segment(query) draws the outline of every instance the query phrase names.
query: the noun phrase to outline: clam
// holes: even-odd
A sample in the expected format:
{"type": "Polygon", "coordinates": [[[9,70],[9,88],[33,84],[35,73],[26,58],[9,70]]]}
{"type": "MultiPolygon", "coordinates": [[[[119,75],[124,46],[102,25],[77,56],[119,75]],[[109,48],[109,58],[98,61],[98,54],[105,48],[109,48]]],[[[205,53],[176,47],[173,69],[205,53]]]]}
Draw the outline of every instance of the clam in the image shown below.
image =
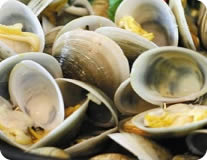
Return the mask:
{"type": "Polygon", "coordinates": [[[108,96],[113,97],[114,94],[119,85],[126,79],[128,78],[129,74],[129,65],[127,59],[120,48],[115,42],[104,36],[100,34],[96,33],[92,31],[78,30],[67,32],[60,36],[55,42],[53,46],[53,54],[60,63],[63,71],[64,76],[69,78],[76,79],[90,83],[102,89],[108,96]]]}
{"type": "Polygon", "coordinates": [[[197,155],[201,155],[202,156],[206,153],[207,147],[206,142],[207,130],[205,129],[199,129],[201,130],[196,130],[190,133],[186,138],[187,145],[190,151],[195,154],[197,155]]]}
{"type": "Polygon", "coordinates": [[[63,150],[55,147],[41,147],[43,148],[38,148],[30,150],[29,152],[34,154],[46,156],[51,157],[60,158],[67,159],[65,158],[69,159],[70,156],[63,150]]]}
{"type": "Polygon", "coordinates": [[[170,106],[165,109],[160,108],[154,109],[149,110],[141,113],[132,118],[132,123],[137,127],[155,137],[173,137],[184,136],[191,132],[192,131],[201,128],[207,124],[207,106],[200,105],[184,104],[175,104],[170,106]]]}
{"type": "Polygon", "coordinates": [[[1,61],[11,56],[13,56],[17,54],[15,51],[8,47],[5,43],[1,42],[0,43],[0,61],[1,61]]]}
{"type": "Polygon", "coordinates": [[[175,15],[175,16],[177,20],[179,30],[182,40],[183,43],[185,47],[193,50],[196,50],[197,45],[193,40],[193,38],[191,34],[189,26],[190,24],[188,25],[185,14],[184,7],[182,5],[182,1],[180,0],[170,0],[170,4],[169,2],[170,7],[175,15]]]}
{"type": "Polygon", "coordinates": [[[121,48],[128,59],[133,61],[134,60],[142,53],[147,50],[158,47],[154,43],[139,35],[129,31],[116,27],[101,27],[97,29],[96,28],[96,32],[104,35],[115,41],[121,48]]]}
{"type": "Polygon", "coordinates": [[[136,94],[132,88],[130,84],[130,79],[128,79],[121,83],[121,84],[117,90],[114,97],[114,102],[118,110],[124,115],[134,115],[140,113],[149,109],[155,108],[156,106],[149,103],[145,101],[136,94]]]}
{"type": "Polygon", "coordinates": [[[131,76],[131,83],[132,87],[137,94],[142,98],[147,101],[153,104],[161,105],[164,103],[175,103],[195,100],[202,95],[207,92],[207,71],[205,66],[207,65],[207,61],[205,57],[191,50],[177,47],[159,47],[161,48],[152,49],[145,52],[138,57],[134,63],[132,67],[131,76]]]}
{"type": "Polygon", "coordinates": [[[2,15],[0,18],[0,24],[7,25],[13,25],[17,23],[21,23],[23,27],[23,31],[27,32],[25,33],[20,33],[24,35],[23,37],[17,38],[17,36],[12,36],[11,33],[16,32],[18,32],[14,30],[19,30],[21,29],[20,25],[12,26],[15,27],[13,32],[9,33],[11,35],[9,36],[2,34],[0,40],[7,44],[7,45],[15,50],[19,53],[27,52],[32,51],[43,51],[45,41],[44,38],[44,34],[41,26],[38,19],[29,8],[22,3],[14,0],[9,0],[11,1],[2,1],[0,5],[0,14],[2,15]],[[31,37],[31,33],[34,33],[33,37],[32,35],[31,37]],[[31,32],[30,33],[26,33],[29,32],[31,32]]]}
{"type": "MultiPolygon", "coordinates": [[[[97,150],[97,146],[102,144],[102,143],[106,141],[107,137],[107,135],[116,131],[118,123],[118,119],[115,106],[114,107],[113,103],[102,91],[95,87],[83,82],[75,80],[62,78],[59,78],[56,80],[62,92],[63,96],[66,106],[74,105],[75,104],[70,102],[75,101],[77,102],[84,98],[89,93],[91,93],[87,96],[89,100],[90,100],[87,111],[87,120],[90,124],[87,128],[83,128],[83,133],[88,136],[90,137],[77,144],[75,144],[69,147],[65,148],[65,151],[71,155],[71,157],[74,157],[88,155],[96,151],[97,150]],[[101,126],[102,130],[101,133],[96,133],[92,134],[93,127],[91,128],[92,125],[100,128],[101,126]]],[[[75,123],[73,125],[77,126],[75,123]]],[[[73,134],[75,133],[71,133],[69,134],[73,134]]]]}
{"type": "Polygon", "coordinates": [[[177,155],[175,156],[174,156],[172,160],[197,160],[200,158],[196,156],[186,155],[177,155]]]}
{"type": "Polygon", "coordinates": [[[124,0],[119,6],[116,12],[115,17],[115,23],[118,24],[123,17],[126,16],[130,16],[134,18],[136,22],[140,24],[146,31],[151,32],[154,34],[154,39],[152,40],[156,45],[161,46],[177,46],[178,44],[178,31],[176,21],[174,16],[167,4],[162,0],[144,0],[146,1],[140,0],[124,0]]]}
{"type": "Polygon", "coordinates": [[[151,140],[142,136],[137,135],[130,133],[115,133],[107,135],[112,139],[112,140],[119,144],[126,149],[135,155],[138,159],[149,160],[171,160],[172,156],[167,150],[151,140]]]}
{"type": "Polygon", "coordinates": [[[64,26],[58,34],[56,38],[56,39],[60,37],[60,36],[66,32],[77,29],[82,29],[86,30],[95,31],[97,28],[105,26],[111,26],[115,27],[116,25],[110,20],[106,18],[100,16],[90,15],[91,16],[86,16],[75,19],[64,26]]]}

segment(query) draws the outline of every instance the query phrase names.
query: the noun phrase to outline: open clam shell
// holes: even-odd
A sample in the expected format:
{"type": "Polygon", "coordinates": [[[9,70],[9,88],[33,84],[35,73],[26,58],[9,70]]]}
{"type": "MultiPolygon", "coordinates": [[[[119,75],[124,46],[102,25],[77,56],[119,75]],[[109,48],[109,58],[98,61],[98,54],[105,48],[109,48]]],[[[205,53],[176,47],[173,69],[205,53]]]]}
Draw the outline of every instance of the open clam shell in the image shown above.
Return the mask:
{"type": "MultiPolygon", "coordinates": [[[[132,118],[132,123],[139,128],[152,136],[159,138],[168,137],[175,137],[184,136],[193,131],[194,130],[201,128],[207,124],[207,118],[197,121],[192,121],[192,122],[187,119],[187,117],[182,117],[182,118],[179,122],[179,117],[177,117],[177,121],[175,122],[174,120],[175,125],[167,127],[157,127],[153,128],[146,126],[145,120],[145,116],[148,114],[159,115],[168,110],[172,112],[170,113],[176,112],[174,113],[182,112],[187,114],[188,110],[191,109],[191,110],[196,109],[201,109],[201,111],[205,112],[207,108],[207,106],[199,105],[194,105],[188,104],[190,105],[182,104],[176,104],[169,107],[165,110],[161,109],[163,108],[152,109],[141,113],[132,118]],[[186,123],[183,122],[187,121],[186,122],[186,123]]],[[[165,122],[162,123],[165,124],[165,122]]]]}
{"type": "Polygon", "coordinates": [[[188,147],[191,152],[197,155],[202,155],[202,156],[206,153],[207,147],[206,143],[207,131],[206,129],[199,129],[201,130],[196,130],[190,133],[186,138],[186,142],[188,147]]]}
{"type": "Polygon", "coordinates": [[[138,159],[149,160],[171,160],[172,156],[167,150],[151,140],[146,138],[142,136],[137,135],[130,133],[114,133],[108,135],[112,140],[119,144],[126,149],[135,155],[138,159]]]}
{"type": "Polygon", "coordinates": [[[145,101],[136,94],[132,88],[130,84],[130,79],[127,79],[120,85],[115,94],[114,99],[115,104],[118,110],[124,115],[132,115],[140,113],[149,109],[151,109],[157,107],[157,106],[152,105],[152,104],[145,101]]]}
{"type": "Polygon", "coordinates": [[[85,97],[87,93],[90,93],[90,97],[88,94],[88,98],[92,101],[89,104],[87,111],[87,119],[94,125],[100,127],[105,128],[106,131],[104,131],[100,134],[99,134],[72,146],[65,149],[65,151],[71,155],[73,157],[88,155],[96,151],[96,147],[104,142],[107,138],[107,134],[113,133],[117,130],[118,120],[118,119],[115,106],[114,106],[112,101],[100,90],[86,83],[72,79],[58,78],[56,80],[62,92],[63,96],[66,106],[71,105],[75,105],[70,101],[76,101],[76,102],[80,101],[80,97],[82,97],[81,99],[85,97]]]}
{"type": "Polygon", "coordinates": [[[113,97],[116,90],[121,83],[122,82],[129,77],[129,66],[128,61],[124,54],[120,48],[115,42],[108,38],[100,34],[96,33],[92,31],[79,30],[67,32],[60,36],[55,42],[53,48],[53,54],[60,63],[63,71],[64,77],[80,80],[94,85],[103,90],[108,96],[113,97]]]}
{"type": "Polygon", "coordinates": [[[32,60],[40,64],[47,69],[54,78],[59,78],[63,77],[62,72],[62,71],[59,64],[54,57],[51,56],[46,54],[40,53],[33,52],[29,53],[24,53],[20,55],[18,55],[12,56],[4,60],[0,63],[0,95],[6,98],[10,97],[9,96],[8,93],[8,87],[9,75],[12,69],[15,65],[23,60],[32,60]]]}
{"type": "Polygon", "coordinates": [[[57,127],[64,119],[64,105],[62,95],[58,86],[54,79],[47,70],[37,63],[30,60],[26,60],[17,64],[12,70],[10,74],[9,81],[9,86],[10,98],[13,104],[19,106],[22,111],[30,116],[37,126],[39,126],[47,130],[51,130],[57,127]]]}
{"type": "Polygon", "coordinates": [[[176,47],[159,47],[161,48],[154,49],[147,51],[139,56],[134,63],[132,68],[131,75],[131,83],[132,87],[137,94],[145,100],[153,104],[160,105],[164,103],[175,103],[194,100],[202,95],[207,92],[207,72],[206,68],[207,62],[206,58],[194,51],[187,49],[176,47]]]}
{"type": "Polygon", "coordinates": [[[0,24],[7,25],[13,25],[17,23],[19,23],[23,24],[23,30],[27,32],[31,32],[37,35],[40,39],[40,47],[39,51],[41,52],[43,51],[45,42],[44,35],[42,28],[38,19],[34,14],[27,6],[22,3],[15,0],[9,0],[7,1],[2,1],[0,4],[0,15],[1,13],[0,20],[0,24]]]}
{"type": "Polygon", "coordinates": [[[154,33],[155,37],[153,41],[153,42],[159,46],[177,46],[178,44],[178,31],[176,21],[174,16],[167,4],[162,0],[133,0],[124,0],[120,5],[117,10],[115,16],[115,23],[118,24],[121,18],[125,16],[131,16],[146,30],[150,32],[154,33]]]}
{"type": "Polygon", "coordinates": [[[56,38],[56,39],[66,32],[77,29],[82,29],[87,30],[94,31],[98,28],[105,26],[111,26],[115,27],[116,25],[110,20],[106,18],[99,16],[92,15],[90,16],[86,16],[75,19],[71,21],[62,28],[58,34],[56,38]]]}
{"type": "Polygon", "coordinates": [[[96,32],[104,35],[110,38],[116,42],[122,49],[124,53],[129,60],[134,60],[142,53],[147,50],[158,47],[154,43],[139,35],[123,29],[116,27],[102,27],[97,29],[96,28],[96,32]]]}

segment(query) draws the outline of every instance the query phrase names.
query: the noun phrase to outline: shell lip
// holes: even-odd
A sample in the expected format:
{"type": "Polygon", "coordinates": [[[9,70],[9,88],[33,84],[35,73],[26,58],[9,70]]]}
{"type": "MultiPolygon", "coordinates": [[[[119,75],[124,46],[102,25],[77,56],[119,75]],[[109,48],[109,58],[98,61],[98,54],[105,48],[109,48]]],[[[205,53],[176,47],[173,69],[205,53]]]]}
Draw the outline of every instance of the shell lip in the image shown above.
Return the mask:
{"type": "MultiPolygon", "coordinates": [[[[160,108],[155,108],[157,109],[153,109],[143,112],[132,118],[132,122],[135,126],[148,133],[152,136],[155,136],[160,138],[164,138],[166,135],[167,137],[174,136],[183,136],[187,134],[193,130],[200,128],[206,125],[207,123],[207,118],[196,122],[191,122],[193,123],[186,124],[182,126],[177,126],[164,128],[150,128],[145,126],[144,123],[144,116],[148,113],[149,113],[153,111],[162,111],[162,109],[160,108]]],[[[207,106],[204,107],[207,108],[207,106]]]]}
{"type": "Polygon", "coordinates": [[[168,104],[173,103],[183,102],[188,101],[194,100],[200,96],[207,92],[207,86],[205,85],[207,82],[207,76],[205,76],[206,73],[204,74],[205,80],[203,88],[197,93],[193,93],[189,95],[181,97],[175,98],[162,97],[161,95],[159,96],[155,96],[149,93],[146,88],[144,88],[143,84],[139,85],[137,83],[141,81],[142,81],[137,74],[144,75],[143,70],[144,70],[143,67],[144,66],[148,65],[143,63],[147,63],[143,61],[149,57],[147,56],[157,56],[155,55],[159,53],[170,52],[179,52],[196,59],[197,62],[201,64],[207,64],[207,61],[203,55],[201,55],[195,51],[192,51],[192,50],[180,47],[171,46],[167,46],[165,47],[161,47],[152,49],[145,52],[138,57],[133,64],[130,76],[131,81],[131,85],[134,91],[142,98],[148,102],[157,105],[161,105],[164,103],[168,104]],[[141,68],[140,67],[143,69],[138,69],[136,68],[141,68]]]}

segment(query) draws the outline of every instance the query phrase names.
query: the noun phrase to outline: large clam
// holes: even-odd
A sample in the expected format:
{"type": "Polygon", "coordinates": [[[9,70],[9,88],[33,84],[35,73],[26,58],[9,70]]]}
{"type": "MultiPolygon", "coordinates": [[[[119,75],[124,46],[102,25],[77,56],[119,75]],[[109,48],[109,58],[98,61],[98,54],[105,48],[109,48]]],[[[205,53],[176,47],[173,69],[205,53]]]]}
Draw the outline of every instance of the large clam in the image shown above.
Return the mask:
{"type": "Polygon", "coordinates": [[[2,32],[1,33],[0,40],[2,41],[17,52],[20,53],[34,51],[43,51],[45,41],[44,38],[44,34],[41,26],[38,19],[28,7],[22,3],[14,0],[10,0],[12,1],[2,1],[0,7],[0,15],[1,13],[0,20],[0,24],[7,25],[13,25],[19,23],[21,23],[23,27],[23,33],[19,33],[21,28],[20,26],[14,26],[15,28],[11,31],[5,34],[2,34],[6,31],[2,32]],[[18,35],[19,35],[22,34],[22,37],[18,38],[17,34],[18,35]],[[34,34],[31,38],[31,33],[35,33],[34,34]]]}
{"type": "Polygon", "coordinates": [[[128,78],[129,74],[129,65],[127,60],[119,46],[115,42],[104,36],[100,34],[96,33],[92,31],[78,30],[67,32],[60,36],[55,42],[53,48],[53,55],[57,58],[60,63],[63,70],[64,76],[70,78],[77,79],[91,83],[100,88],[112,98],[116,90],[121,83],[123,81],[128,78]]]}
{"type": "Polygon", "coordinates": [[[206,67],[207,61],[205,57],[191,50],[177,47],[162,47],[160,48],[154,49],[147,51],[143,54],[138,57],[133,65],[131,75],[131,83],[132,87],[137,94],[148,102],[159,105],[165,103],[175,103],[194,100],[202,95],[207,92],[207,72],[206,67]]]}
{"type": "Polygon", "coordinates": [[[153,33],[156,37],[152,40],[156,45],[161,46],[167,46],[171,45],[176,46],[178,45],[178,31],[176,21],[174,16],[167,4],[162,0],[144,0],[146,1],[140,0],[124,0],[119,6],[116,12],[115,17],[115,23],[118,24],[123,17],[126,16],[132,16],[136,21],[138,23],[146,30],[153,33]]]}

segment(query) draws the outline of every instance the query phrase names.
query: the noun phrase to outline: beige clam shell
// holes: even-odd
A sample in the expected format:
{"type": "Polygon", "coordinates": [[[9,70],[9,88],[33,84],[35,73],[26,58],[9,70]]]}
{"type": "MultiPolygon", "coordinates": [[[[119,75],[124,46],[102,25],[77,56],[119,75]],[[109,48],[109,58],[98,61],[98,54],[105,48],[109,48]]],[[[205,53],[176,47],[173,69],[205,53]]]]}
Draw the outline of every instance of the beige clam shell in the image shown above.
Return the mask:
{"type": "Polygon", "coordinates": [[[141,24],[142,27],[149,32],[150,32],[154,33],[155,37],[153,40],[154,43],[159,46],[177,46],[178,44],[178,31],[176,21],[174,16],[168,5],[162,0],[124,0],[122,2],[117,9],[115,16],[115,23],[118,24],[120,20],[123,16],[131,16],[135,19],[137,23],[141,24]]]}
{"type": "Polygon", "coordinates": [[[53,55],[60,63],[65,77],[69,78],[76,79],[92,84],[103,90],[108,96],[113,97],[116,90],[121,83],[122,82],[129,77],[129,66],[128,61],[124,54],[120,48],[115,42],[108,38],[100,34],[90,31],[79,30],[67,32],[60,36],[55,42],[53,48],[53,55]]]}

